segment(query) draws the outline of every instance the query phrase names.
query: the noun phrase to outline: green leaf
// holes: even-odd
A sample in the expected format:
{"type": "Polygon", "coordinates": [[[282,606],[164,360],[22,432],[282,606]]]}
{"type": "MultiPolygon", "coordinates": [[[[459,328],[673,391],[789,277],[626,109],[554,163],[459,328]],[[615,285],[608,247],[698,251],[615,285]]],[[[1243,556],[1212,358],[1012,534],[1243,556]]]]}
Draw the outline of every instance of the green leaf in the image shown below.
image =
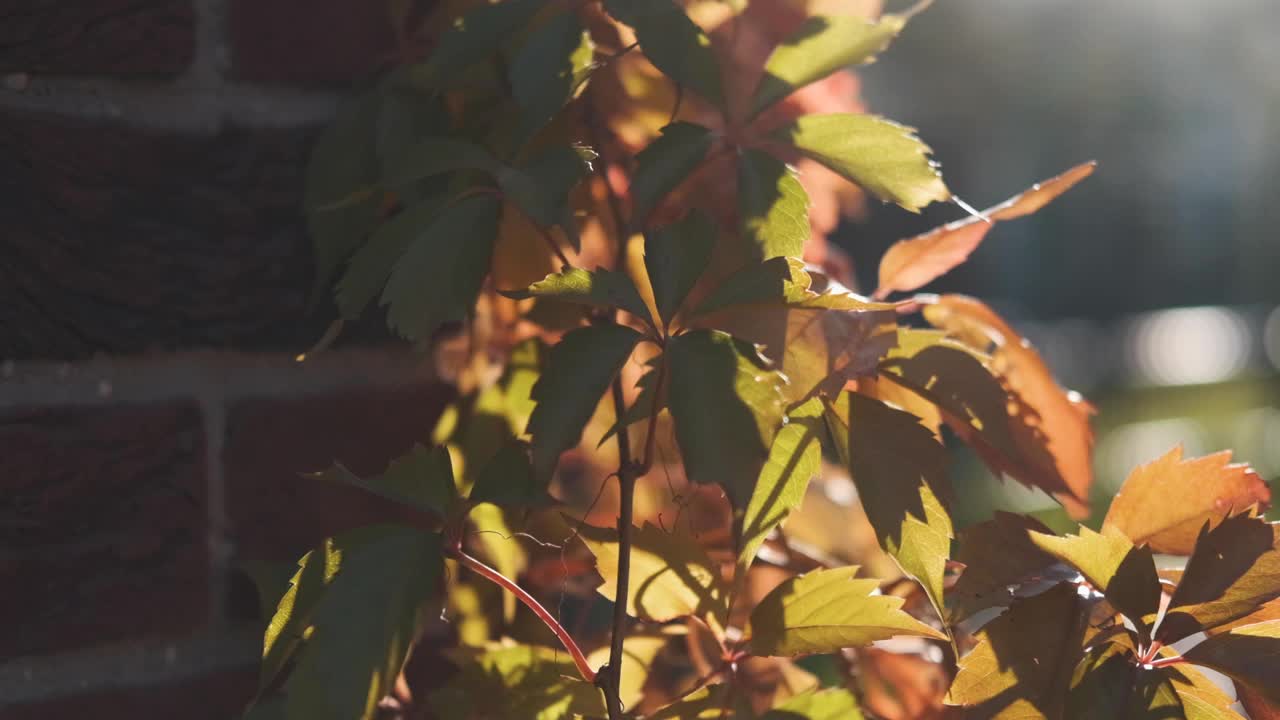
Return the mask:
{"type": "Polygon", "coordinates": [[[442,447],[427,448],[417,444],[407,454],[394,460],[383,474],[366,480],[360,478],[339,463],[318,475],[319,479],[355,486],[382,497],[432,514],[439,518],[446,518],[457,502],[454,476],[448,451],[442,447]]]}
{"type": "MultiPolygon", "coordinates": [[[[668,532],[647,522],[643,527],[632,529],[632,549],[626,605],[628,614],[649,622],[666,622],[685,616],[713,613],[721,622],[725,621],[727,592],[722,583],[718,567],[693,537],[678,531],[668,532]]],[[[582,525],[578,535],[596,558],[597,570],[605,581],[597,590],[606,598],[616,602],[619,557],[617,530],[582,525]]]]}
{"type": "Polygon", "coordinates": [[[1113,606],[1134,622],[1145,639],[1150,636],[1144,618],[1155,614],[1159,607],[1161,593],[1158,575],[1149,548],[1135,548],[1129,540],[1114,528],[1105,528],[1101,534],[1081,525],[1079,535],[1063,537],[1035,532],[1030,533],[1030,539],[1041,550],[1078,569],[1093,587],[1104,593],[1113,606]]]}
{"type": "Polygon", "coordinates": [[[719,66],[709,38],[704,31],[691,20],[679,6],[669,0],[605,0],[604,7],[610,15],[633,28],[641,49],[652,64],[679,85],[690,89],[717,106],[724,105],[719,66]]]}
{"type": "Polygon", "coordinates": [[[959,548],[955,559],[966,567],[947,595],[953,606],[951,617],[952,623],[991,607],[1006,606],[1016,597],[1010,588],[1042,574],[1056,562],[1054,557],[1040,549],[1031,539],[1029,532],[1052,533],[1049,528],[1032,517],[1005,512],[996,512],[992,519],[967,528],[960,532],[959,548]]]}
{"type": "Polygon", "coordinates": [[[802,718],[809,720],[861,720],[863,716],[858,707],[857,699],[850,691],[843,689],[829,689],[816,692],[808,692],[794,696],[760,716],[760,720],[798,720],[802,718]]]}
{"type": "Polygon", "coordinates": [[[676,122],[662,128],[662,134],[636,155],[636,166],[630,185],[630,193],[632,200],[632,223],[640,227],[654,208],[703,161],[712,144],[711,130],[703,126],[685,122],[676,122]]]}
{"type": "Polygon", "coordinates": [[[430,695],[430,709],[442,720],[470,720],[474,718],[502,718],[506,720],[561,720],[579,714],[602,716],[605,711],[600,693],[594,686],[576,678],[576,670],[565,652],[547,648],[520,645],[489,650],[462,664],[461,671],[450,679],[448,684],[430,695]]]}
{"type": "Polygon", "coordinates": [[[751,613],[749,628],[749,649],[755,655],[789,656],[835,652],[843,648],[859,646],[901,635],[920,636],[943,640],[946,636],[902,611],[903,599],[885,595],[873,595],[880,583],[874,579],[854,579],[858,567],[844,567],[813,572],[786,580],[763,598],[751,613]]]}
{"type": "MultiPolygon", "coordinates": [[[[560,225],[568,232],[575,226],[569,213],[569,193],[590,170],[590,162],[595,156],[594,151],[581,146],[553,145],[515,167],[504,167],[497,172],[496,177],[506,198],[513,203],[538,226],[545,228],[560,225]]],[[[577,248],[576,235],[571,235],[571,240],[577,248]]]]}
{"type": "Polygon", "coordinates": [[[416,634],[418,608],[436,592],[444,569],[440,536],[402,527],[374,526],[338,535],[332,541],[342,561],[311,616],[314,629],[286,686],[286,717],[290,720],[344,720],[374,718],[379,700],[391,690],[416,634]]]}
{"type": "Polygon", "coordinates": [[[800,257],[810,236],[809,199],[794,169],[764,151],[747,149],[738,157],[738,209],[741,217],[743,237],[747,242],[753,259],[762,260],[773,257],[787,256],[800,257]]]}
{"type": "Polygon", "coordinates": [[[965,716],[1010,720],[1060,716],[1073,671],[1082,653],[1081,645],[1085,626],[1082,606],[1075,587],[1068,583],[1063,583],[1039,595],[1015,601],[1005,613],[991,622],[976,634],[978,645],[960,661],[958,673],[949,691],[946,703],[971,708],[965,716]]]}
{"type": "Polygon", "coordinates": [[[368,94],[345,105],[334,120],[323,132],[312,150],[306,173],[303,202],[316,261],[316,290],[325,287],[342,263],[364,240],[377,224],[380,212],[379,199],[372,190],[378,179],[378,161],[375,146],[379,104],[375,95],[368,94]]]}
{"type": "Polygon", "coordinates": [[[944,494],[947,460],[946,451],[930,431],[912,414],[892,408],[876,399],[847,391],[830,404],[826,415],[835,445],[858,489],[858,495],[881,545],[895,560],[906,574],[920,582],[938,613],[943,616],[943,578],[953,535],[951,518],[938,496],[944,494]]]}
{"type": "Polygon", "coordinates": [[[735,582],[741,582],[761,545],[772,530],[782,524],[787,515],[802,503],[809,482],[818,473],[821,461],[820,437],[823,431],[822,423],[823,407],[821,401],[815,398],[794,409],[788,416],[787,422],[775,436],[771,449],[742,516],[741,525],[742,529],[735,582]]]}
{"type": "Polygon", "coordinates": [[[336,303],[344,318],[354,319],[382,292],[397,263],[411,245],[433,227],[432,223],[445,207],[446,197],[436,196],[417,202],[379,226],[368,241],[352,255],[348,267],[336,287],[336,303]]]}
{"type": "Polygon", "coordinates": [[[722,332],[699,330],[677,336],[668,343],[667,356],[670,375],[669,403],[688,478],[695,482],[722,485],[736,509],[745,507],[782,419],[784,410],[780,390],[784,380],[777,372],[765,366],[753,347],[722,332]]]}
{"type": "Polygon", "coordinates": [[[418,83],[432,86],[447,85],[470,66],[497,52],[507,37],[528,23],[545,4],[545,0],[506,0],[500,3],[480,5],[453,21],[449,29],[439,37],[431,54],[426,61],[413,68],[412,77],[418,83]]]}
{"type": "Polygon", "coordinates": [[[856,114],[805,115],[777,131],[776,137],[795,146],[801,152],[862,187],[883,201],[891,201],[914,212],[932,202],[950,200],[950,193],[928,156],[930,150],[913,134],[914,130],[876,116],[856,114]]]}
{"type": "Polygon", "coordinates": [[[298,569],[291,579],[289,588],[280,599],[264,633],[263,656],[260,677],[260,688],[265,689],[273,685],[289,660],[295,655],[311,625],[311,618],[327,586],[337,572],[342,562],[342,548],[335,545],[332,539],[326,539],[319,548],[304,555],[297,563],[298,569]]]}
{"type": "Polygon", "coordinates": [[[469,497],[472,503],[490,503],[503,507],[524,508],[543,507],[551,504],[555,501],[547,493],[544,485],[538,482],[531,461],[529,444],[519,441],[512,441],[503,446],[493,458],[480,470],[469,497]]]}
{"type": "Polygon", "coordinates": [[[517,299],[526,299],[532,297],[544,297],[599,308],[620,308],[640,319],[653,323],[649,312],[629,276],[624,272],[600,268],[594,271],[570,267],[548,275],[525,290],[513,291],[502,291],[505,296],[517,299]]]}
{"type": "Polygon", "coordinates": [[[627,360],[642,335],[625,325],[600,325],[577,329],[568,333],[552,348],[544,371],[532,389],[532,396],[536,404],[529,420],[528,431],[532,437],[532,456],[537,480],[544,485],[549,480],[561,453],[578,444],[583,428],[594,412],[601,397],[627,360]]]}
{"type": "Polygon", "coordinates": [[[792,257],[775,257],[758,264],[747,265],[724,280],[700,303],[694,312],[696,316],[706,315],[732,306],[764,303],[789,305],[801,303],[814,294],[808,290],[811,280],[805,271],[803,261],[792,257]]]}
{"type": "Polygon", "coordinates": [[[573,96],[578,86],[578,79],[593,62],[594,48],[590,35],[574,11],[563,11],[555,14],[531,32],[510,60],[509,73],[512,93],[522,110],[521,137],[528,137],[548,122],[573,96]]]}
{"type": "Polygon", "coordinates": [[[764,75],[755,91],[750,116],[754,116],[798,89],[823,78],[840,69],[873,61],[876,55],[884,51],[905,26],[908,16],[884,14],[875,22],[856,16],[815,16],[808,19],[773,51],[766,62],[764,75]]]}
{"type": "Polygon", "coordinates": [[[496,175],[503,165],[484,148],[462,139],[447,137],[425,137],[402,149],[394,158],[388,160],[386,169],[381,180],[384,186],[393,188],[407,185],[429,177],[462,170],[472,170],[490,175],[496,175]]]}
{"type": "MultiPolygon", "coordinates": [[[[634,631],[624,639],[619,694],[623,707],[636,707],[644,698],[644,688],[656,656],[669,642],[669,638],[659,633],[649,634],[636,634],[634,631]]],[[[587,655],[587,661],[592,667],[599,668],[607,664],[611,649],[607,644],[587,655]]]]}
{"type": "Polygon", "coordinates": [[[1237,627],[1226,633],[1211,636],[1184,653],[1183,657],[1191,663],[1216,670],[1255,690],[1273,703],[1280,703],[1280,620],[1273,620],[1237,627]]]}
{"type": "Polygon", "coordinates": [[[1280,596],[1280,552],[1277,548],[1280,527],[1246,515],[1225,519],[1212,529],[1202,531],[1155,636],[1167,645],[1196,632],[1211,629],[1249,615],[1261,605],[1280,596]]]}
{"type": "Polygon", "coordinates": [[[645,264],[652,288],[656,306],[664,325],[668,327],[688,294],[709,264],[717,235],[716,225],[707,214],[697,209],[688,213],[678,221],[662,228],[645,232],[645,264]]]}
{"type": "Polygon", "coordinates": [[[459,200],[442,211],[408,248],[392,272],[380,301],[388,308],[388,323],[394,330],[410,340],[427,339],[444,322],[461,319],[471,311],[488,270],[497,228],[498,200],[488,196],[470,196],[459,200]]]}

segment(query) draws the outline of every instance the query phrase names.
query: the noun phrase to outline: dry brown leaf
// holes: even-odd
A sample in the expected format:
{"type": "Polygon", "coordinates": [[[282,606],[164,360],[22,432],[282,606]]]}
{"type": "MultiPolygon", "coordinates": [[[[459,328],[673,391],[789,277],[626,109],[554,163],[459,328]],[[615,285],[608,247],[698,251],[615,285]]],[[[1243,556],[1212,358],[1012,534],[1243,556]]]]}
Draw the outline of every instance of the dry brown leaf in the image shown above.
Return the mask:
{"type": "Polygon", "coordinates": [[[1259,475],[1246,464],[1231,464],[1231,451],[1225,451],[1199,458],[1183,460],[1183,447],[1177,446],[1160,458],[1134,469],[1113,501],[1103,525],[1117,528],[1137,544],[1148,544],[1154,552],[1187,555],[1193,552],[1198,534],[1206,522],[1215,526],[1225,518],[1255,506],[1262,512],[1270,506],[1270,489],[1259,475]]]}
{"type": "Polygon", "coordinates": [[[941,226],[921,235],[898,241],[882,257],[879,269],[879,286],[873,296],[881,300],[894,291],[911,291],[921,287],[964,262],[979,245],[996,222],[1018,218],[1034,213],[1094,172],[1097,163],[1091,161],[1077,166],[1053,178],[1034,185],[1026,191],[983,212],[983,217],[973,216],[941,226]]]}
{"type": "MultiPolygon", "coordinates": [[[[1089,491],[1093,481],[1092,454],[1094,436],[1089,420],[1095,409],[1077,393],[1065,390],[1058,385],[1047,365],[1036,350],[983,302],[962,295],[948,295],[925,307],[924,313],[929,322],[980,349],[993,345],[990,367],[1009,394],[1008,413],[1021,421],[1009,426],[1016,430],[1013,440],[1031,458],[1048,452],[1050,462],[1038,469],[1052,476],[1052,482],[1040,486],[1051,487],[1060,481],[1067,494],[1058,493],[1058,498],[1074,518],[1087,516],[1089,491]]],[[[1008,471],[1001,457],[984,452],[980,446],[976,448],[988,464],[1001,471],[1008,471]]]]}

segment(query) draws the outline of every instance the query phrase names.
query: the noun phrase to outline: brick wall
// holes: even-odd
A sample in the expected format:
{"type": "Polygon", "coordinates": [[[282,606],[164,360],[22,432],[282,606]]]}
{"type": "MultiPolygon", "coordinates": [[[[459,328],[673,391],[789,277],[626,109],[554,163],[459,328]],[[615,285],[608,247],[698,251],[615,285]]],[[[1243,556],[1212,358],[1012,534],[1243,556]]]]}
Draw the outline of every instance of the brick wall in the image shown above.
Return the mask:
{"type": "Polygon", "coordinates": [[[369,497],[299,478],[336,460],[371,474],[423,437],[450,394],[423,358],[374,332],[299,364],[292,357],[319,337],[334,312],[329,306],[308,310],[314,267],[299,208],[303,173],[310,146],[343,97],[375,75],[395,50],[395,37],[384,0],[0,0],[0,311],[0,718],[235,718],[255,689],[261,611],[247,569],[289,563],[327,533],[394,514],[394,509],[369,497]]]}

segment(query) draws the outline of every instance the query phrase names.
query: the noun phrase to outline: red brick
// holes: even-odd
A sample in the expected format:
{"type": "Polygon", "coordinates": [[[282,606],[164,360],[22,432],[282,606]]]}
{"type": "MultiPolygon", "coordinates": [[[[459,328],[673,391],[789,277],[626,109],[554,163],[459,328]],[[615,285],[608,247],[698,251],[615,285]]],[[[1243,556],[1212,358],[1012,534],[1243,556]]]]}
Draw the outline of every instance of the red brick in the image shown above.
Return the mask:
{"type": "Polygon", "coordinates": [[[300,211],[303,172],[314,133],[231,130],[216,137],[196,138],[94,126],[70,120],[10,113],[0,120],[0,244],[0,358],[68,360],[100,352],[118,354],[162,349],[243,348],[300,351],[320,337],[333,313],[306,311],[314,276],[311,246],[300,211]]]}
{"type": "Polygon", "coordinates": [[[0,454],[6,466],[0,476],[0,608],[0,617],[15,619],[0,636],[0,659],[149,636],[182,633],[205,623],[209,613],[204,435],[199,410],[193,403],[162,405],[10,411],[0,417],[0,454]]]}
{"type": "Polygon", "coordinates": [[[8,0],[0,12],[0,72],[112,75],[178,75],[190,65],[194,53],[196,20],[191,0],[8,0]]]}
{"type": "Polygon", "coordinates": [[[229,413],[226,447],[227,508],[232,537],[240,558],[275,561],[294,560],[325,537],[360,525],[409,517],[393,504],[355,489],[300,477],[300,473],[323,470],[337,460],[361,476],[380,473],[391,460],[405,453],[417,442],[426,442],[430,429],[453,393],[446,385],[424,384],[400,388],[359,390],[295,399],[256,399],[243,402],[229,413]]]}
{"type": "Polygon", "coordinates": [[[0,720],[144,720],[166,718],[186,720],[226,720],[239,717],[256,690],[258,667],[223,670],[205,675],[177,680],[165,684],[97,691],[11,707],[0,707],[0,720]]]}
{"type": "Polygon", "coordinates": [[[231,0],[229,22],[233,55],[233,75],[238,79],[251,82],[311,85],[342,85],[368,76],[386,64],[396,51],[396,36],[388,11],[389,3],[361,0],[231,0]]]}

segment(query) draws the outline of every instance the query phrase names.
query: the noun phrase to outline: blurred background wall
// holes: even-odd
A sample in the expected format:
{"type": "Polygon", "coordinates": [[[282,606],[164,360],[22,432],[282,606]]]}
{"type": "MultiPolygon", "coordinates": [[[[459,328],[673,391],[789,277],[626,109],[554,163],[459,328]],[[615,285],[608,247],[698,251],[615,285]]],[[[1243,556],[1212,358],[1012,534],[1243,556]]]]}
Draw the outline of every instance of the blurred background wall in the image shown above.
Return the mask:
{"type": "MultiPolygon", "coordinates": [[[[1097,466],[1102,504],[1134,464],[1151,460],[1181,441],[1192,456],[1231,447],[1273,482],[1280,474],[1280,209],[1280,42],[1280,3],[1241,0],[1207,3],[1178,0],[941,0],[914,20],[888,53],[861,73],[868,104],[876,111],[916,127],[934,148],[950,187],[975,207],[987,207],[1087,159],[1100,162],[1095,175],[1035,216],[998,226],[968,263],[926,289],[968,293],[988,299],[1036,343],[1065,384],[1084,393],[1099,406],[1097,466]]],[[[939,206],[917,217],[890,207],[875,207],[867,223],[844,226],[837,240],[854,255],[863,286],[873,287],[877,260],[891,242],[964,215],[958,207],[939,206]]],[[[992,481],[974,464],[970,478],[993,493],[989,500],[1026,509],[1048,501],[992,481]]]]}

